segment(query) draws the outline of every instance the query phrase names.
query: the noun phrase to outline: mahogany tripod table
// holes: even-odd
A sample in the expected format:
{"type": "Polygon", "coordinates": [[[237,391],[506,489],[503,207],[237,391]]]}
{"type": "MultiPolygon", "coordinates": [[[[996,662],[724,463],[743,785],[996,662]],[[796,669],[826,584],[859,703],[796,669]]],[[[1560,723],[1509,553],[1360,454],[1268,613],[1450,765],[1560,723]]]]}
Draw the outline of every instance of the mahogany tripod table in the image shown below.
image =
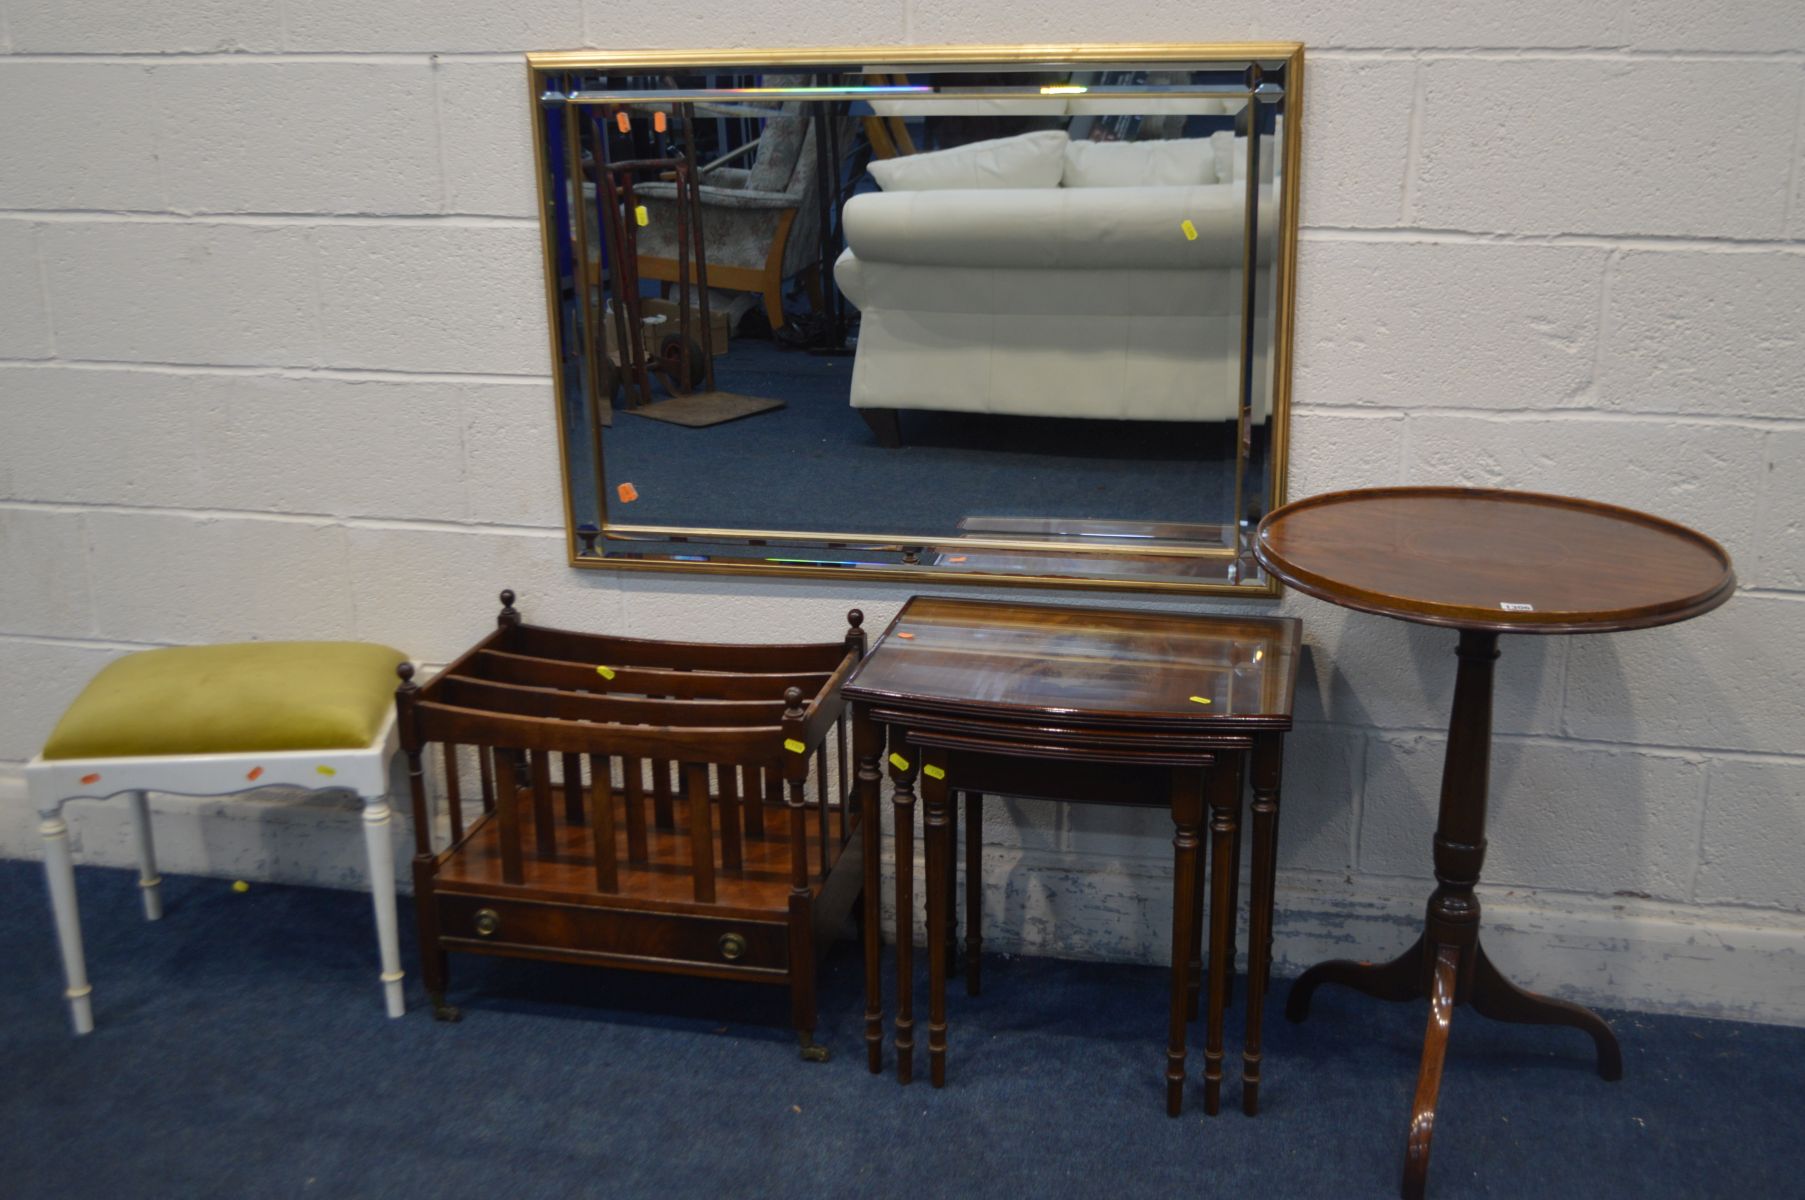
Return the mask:
{"type": "Polygon", "coordinates": [[[1242,1097],[1245,1112],[1257,1112],[1262,1005],[1269,974],[1279,788],[1284,733],[1290,728],[1301,626],[1294,618],[1193,615],[915,597],[907,603],[842,690],[853,709],[853,745],[863,832],[868,1067],[880,1071],[883,1034],[879,981],[877,812],[884,750],[895,790],[898,1001],[895,1040],[898,1079],[911,1081],[914,1040],[914,847],[918,777],[925,848],[930,1070],[934,1087],[945,1085],[947,1048],[946,982],[954,957],[955,830],[961,794],[966,814],[966,990],[977,995],[982,901],[981,808],[984,793],[1100,804],[1169,807],[1175,827],[1173,926],[1166,1097],[1168,1115],[1180,1115],[1186,1078],[1186,1027],[1206,993],[1205,1110],[1220,1109],[1224,1018],[1233,971],[1244,761],[1252,778],[1252,873],[1242,1097]],[[1208,984],[1203,985],[1204,889],[1201,847],[1206,830],[1210,856],[1208,984]]]}
{"type": "Polygon", "coordinates": [[[1616,1081],[1623,1074],[1619,1046],[1605,1021],[1580,1005],[1531,994],[1509,982],[1488,959],[1479,941],[1480,904],[1474,892],[1483,862],[1494,665],[1500,633],[1581,633],[1631,630],[1680,621],[1708,612],[1729,598],[1735,583],[1729,557],[1718,543],[1685,527],[1635,511],[1588,501],[1534,493],[1439,487],[1404,487],[1330,493],[1292,503],[1267,515],[1256,532],[1256,555],[1269,572],[1302,592],[1358,611],[1458,629],[1458,664],[1433,852],[1437,887],[1428,903],[1425,932],[1405,954],[1382,966],[1339,959],[1312,966],[1292,987],[1285,1012],[1293,1022],[1305,1019],[1316,987],[1335,982],[1387,1001],[1429,997],[1430,1011],[1406,1151],[1402,1193],[1409,1200],[1423,1195],[1452,1010],[1463,1003],[1497,1021],[1574,1026],[1594,1038],[1600,1077],[1616,1081]]]}

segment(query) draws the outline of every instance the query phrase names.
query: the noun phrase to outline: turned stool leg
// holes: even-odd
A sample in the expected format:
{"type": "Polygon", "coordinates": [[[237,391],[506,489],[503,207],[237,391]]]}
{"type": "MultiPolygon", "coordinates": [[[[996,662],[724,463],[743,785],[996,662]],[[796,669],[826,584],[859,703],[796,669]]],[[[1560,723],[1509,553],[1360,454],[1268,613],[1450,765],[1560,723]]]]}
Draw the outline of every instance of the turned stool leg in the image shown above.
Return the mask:
{"type": "Polygon", "coordinates": [[[45,869],[67,986],[65,995],[69,1003],[74,1032],[83,1036],[93,1030],[91,991],[86,972],[68,831],[59,807],[43,815],[40,827],[45,846],[45,869]]]}
{"type": "Polygon", "coordinates": [[[147,793],[140,790],[130,793],[131,809],[138,853],[143,906],[147,920],[159,920],[163,914],[160,892],[161,880],[156,867],[154,844],[151,829],[147,793]]]}
{"type": "Polygon", "coordinates": [[[404,973],[400,965],[396,910],[394,863],[392,855],[392,824],[391,811],[385,796],[364,797],[363,821],[369,869],[369,882],[378,936],[382,983],[388,1017],[399,1018],[404,1014],[403,981],[404,973]]]}

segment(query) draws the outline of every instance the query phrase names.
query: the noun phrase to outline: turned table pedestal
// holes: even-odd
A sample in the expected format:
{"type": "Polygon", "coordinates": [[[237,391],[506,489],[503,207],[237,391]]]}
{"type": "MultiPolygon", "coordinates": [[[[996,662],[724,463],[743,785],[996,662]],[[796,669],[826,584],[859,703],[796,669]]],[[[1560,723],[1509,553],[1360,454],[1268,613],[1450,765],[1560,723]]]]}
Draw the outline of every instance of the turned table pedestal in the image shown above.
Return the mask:
{"type": "Polygon", "coordinates": [[[1479,943],[1480,903],[1474,892],[1483,864],[1494,667],[1500,633],[1603,633],[1662,625],[1700,615],[1725,602],[1735,587],[1729,557],[1716,542],[1682,526],[1622,508],[1557,496],[1459,488],[1387,488],[1319,495],[1274,510],[1259,525],[1255,552],[1268,571],[1302,592],[1360,611],[1456,629],[1458,665],[1432,858],[1438,885],[1429,901],[1424,933],[1407,952],[1385,965],[1335,960],[1312,967],[1293,985],[1285,1011],[1294,1022],[1305,1019],[1315,989],[1332,982],[1387,1000],[1430,999],[1430,1010],[1407,1144],[1402,1193],[1413,1200],[1423,1194],[1452,1010],[1463,1003],[1493,1020],[1577,1027],[1594,1039],[1599,1074],[1608,1081],[1622,1077],[1621,1055],[1614,1034],[1601,1018],[1581,1006],[1524,992],[1499,973],[1479,943]]]}

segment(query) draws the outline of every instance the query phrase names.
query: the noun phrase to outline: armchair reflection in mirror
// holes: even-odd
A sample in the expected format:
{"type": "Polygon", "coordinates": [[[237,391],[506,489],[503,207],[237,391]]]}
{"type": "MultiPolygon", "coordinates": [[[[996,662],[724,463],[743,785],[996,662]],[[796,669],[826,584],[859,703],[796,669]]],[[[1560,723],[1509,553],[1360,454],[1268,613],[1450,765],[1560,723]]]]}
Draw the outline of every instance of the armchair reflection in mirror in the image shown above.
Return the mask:
{"type": "Polygon", "coordinates": [[[1147,589],[1271,592],[1247,542],[1257,519],[1284,500],[1302,48],[1272,46],[534,54],[529,55],[560,433],[573,564],[658,569],[821,573],[1147,589]]]}

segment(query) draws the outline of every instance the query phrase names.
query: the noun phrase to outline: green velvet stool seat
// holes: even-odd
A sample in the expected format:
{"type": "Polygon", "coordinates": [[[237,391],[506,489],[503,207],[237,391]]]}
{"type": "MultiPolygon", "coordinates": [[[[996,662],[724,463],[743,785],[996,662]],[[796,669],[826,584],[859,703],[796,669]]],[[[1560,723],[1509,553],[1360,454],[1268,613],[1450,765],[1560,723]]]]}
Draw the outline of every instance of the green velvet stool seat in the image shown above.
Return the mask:
{"type": "Polygon", "coordinates": [[[93,1028],[91,995],[82,948],[68,830],[61,811],[68,800],[129,796],[137,837],[145,913],[153,921],[162,915],[147,795],[150,791],[198,796],[232,795],[268,787],[353,791],[361,800],[386,1006],[391,1017],[404,1012],[395,918],[394,876],[387,797],[397,741],[393,711],[394,669],[406,656],[388,647],[352,642],[275,642],[169,648],[130,654],[105,668],[71,705],[26,771],[29,794],[41,817],[47,876],[68,986],[66,994],[77,1034],[93,1028]]]}

